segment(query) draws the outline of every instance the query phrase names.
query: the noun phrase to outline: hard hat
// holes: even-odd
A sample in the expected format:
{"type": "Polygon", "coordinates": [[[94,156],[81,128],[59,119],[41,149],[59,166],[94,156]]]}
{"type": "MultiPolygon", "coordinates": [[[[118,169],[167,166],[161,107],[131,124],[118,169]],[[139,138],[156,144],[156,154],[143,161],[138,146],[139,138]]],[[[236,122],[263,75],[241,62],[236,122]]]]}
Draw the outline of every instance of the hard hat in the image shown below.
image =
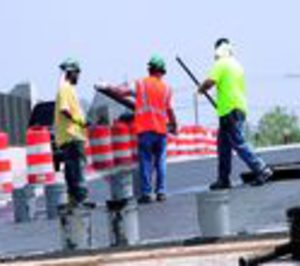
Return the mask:
{"type": "Polygon", "coordinates": [[[62,62],[59,66],[61,69],[61,70],[66,71],[80,71],[80,66],[79,62],[75,59],[71,58],[68,58],[62,62]]]}
{"type": "Polygon", "coordinates": [[[157,55],[153,55],[150,59],[148,63],[149,68],[155,68],[153,69],[163,72],[161,73],[166,73],[166,65],[164,60],[161,56],[157,55]]]}

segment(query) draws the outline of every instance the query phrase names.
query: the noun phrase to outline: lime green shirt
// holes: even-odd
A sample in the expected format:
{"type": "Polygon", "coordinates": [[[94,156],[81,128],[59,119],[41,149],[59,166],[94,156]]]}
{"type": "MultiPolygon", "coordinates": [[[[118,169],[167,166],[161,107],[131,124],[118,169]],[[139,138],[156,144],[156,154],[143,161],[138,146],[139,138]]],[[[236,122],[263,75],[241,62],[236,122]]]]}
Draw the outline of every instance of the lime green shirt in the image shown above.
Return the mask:
{"type": "Polygon", "coordinates": [[[55,139],[58,146],[60,146],[74,140],[85,140],[85,130],[76,123],[65,117],[61,112],[65,110],[69,112],[72,116],[74,118],[78,121],[85,121],[76,93],[74,86],[67,82],[63,82],[59,89],[56,97],[55,108],[55,139]]]}
{"type": "Polygon", "coordinates": [[[220,117],[224,116],[230,113],[233,109],[238,109],[242,111],[246,114],[247,112],[246,89],[245,85],[244,72],[242,67],[235,58],[231,57],[227,57],[225,58],[221,58],[215,61],[214,65],[209,73],[209,78],[216,82],[217,96],[217,112],[220,117]]]}

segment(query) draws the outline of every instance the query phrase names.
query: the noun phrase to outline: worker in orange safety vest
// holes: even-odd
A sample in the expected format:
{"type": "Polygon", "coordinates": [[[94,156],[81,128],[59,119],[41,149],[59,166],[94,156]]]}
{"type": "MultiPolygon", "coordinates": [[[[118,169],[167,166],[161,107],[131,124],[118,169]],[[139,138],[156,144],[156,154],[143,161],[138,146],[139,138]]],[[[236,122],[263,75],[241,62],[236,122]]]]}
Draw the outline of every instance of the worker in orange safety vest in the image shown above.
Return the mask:
{"type": "Polygon", "coordinates": [[[156,183],[155,192],[157,201],[166,201],[166,175],[167,133],[168,129],[172,133],[176,133],[177,127],[176,118],[172,106],[172,89],[163,81],[163,77],[166,73],[166,65],[164,60],[160,56],[156,55],[151,57],[148,63],[148,68],[149,76],[135,82],[135,90],[132,90],[128,87],[122,86],[100,85],[96,87],[101,88],[105,87],[123,97],[130,95],[135,95],[135,107],[134,122],[135,128],[138,138],[138,152],[139,170],[141,182],[141,196],[138,203],[150,203],[153,201],[152,192],[152,166],[154,165],[156,172],[156,183]]]}

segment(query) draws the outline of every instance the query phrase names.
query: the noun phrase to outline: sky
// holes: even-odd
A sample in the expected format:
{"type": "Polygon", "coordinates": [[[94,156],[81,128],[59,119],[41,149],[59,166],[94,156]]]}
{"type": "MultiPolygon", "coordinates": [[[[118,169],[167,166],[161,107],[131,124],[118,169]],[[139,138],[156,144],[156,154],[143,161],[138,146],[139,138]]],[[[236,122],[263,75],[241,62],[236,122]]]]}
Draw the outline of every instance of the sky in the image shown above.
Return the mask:
{"type": "MultiPolygon", "coordinates": [[[[298,105],[300,79],[287,80],[286,75],[300,72],[300,37],[298,32],[300,1],[294,0],[276,1],[262,0],[212,0],[208,1],[194,0],[177,1],[165,0],[130,0],[116,1],[86,0],[82,1],[58,0],[45,1],[37,0],[1,0],[0,5],[0,32],[1,36],[0,63],[0,91],[8,91],[18,82],[29,81],[35,84],[40,99],[51,100],[55,97],[59,75],[58,65],[65,57],[76,57],[82,64],[82,74],[78,90],[81,98],[91,99],[94,94],[93,86],[97,81],[102,80],[118,83],[128,80],[134,80],[146,75],[146,64],[150,56],[156,53],[160,54],[166,59],[168,71],[166,80],[173,86],[178,113],[184,122],[190,122],[193,112],[191,99],[195,88],[189,79],[176,63],[175,56],[180,55],[200,79],[204,78],[213,60],[213,45],[216,39],[225,36],[232,40],[236,55],[245,68],[248,83],[249,101],[251,117],[255,119],[271,105],[283,104],[297,111],[298,105]]],[[[213,120],[212,110],[204,99],[199,99],[200,116],[213,120]]]]}

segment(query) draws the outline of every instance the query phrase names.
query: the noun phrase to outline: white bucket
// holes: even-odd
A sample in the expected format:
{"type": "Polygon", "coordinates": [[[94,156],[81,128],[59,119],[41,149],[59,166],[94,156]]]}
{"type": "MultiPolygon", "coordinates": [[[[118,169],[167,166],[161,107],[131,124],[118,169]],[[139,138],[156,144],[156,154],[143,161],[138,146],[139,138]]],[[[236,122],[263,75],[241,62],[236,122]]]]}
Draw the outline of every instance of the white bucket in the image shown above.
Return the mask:
{"type": "Polygon", "coordinates": [[[229,207],[229,195],[228,191],[211,191],[207,192],[202,192],[196,195],[197,199],[197,208],[198,220],[201,232],[204,237],[221,237],[230,235],[230,230],[229,207]]]}

